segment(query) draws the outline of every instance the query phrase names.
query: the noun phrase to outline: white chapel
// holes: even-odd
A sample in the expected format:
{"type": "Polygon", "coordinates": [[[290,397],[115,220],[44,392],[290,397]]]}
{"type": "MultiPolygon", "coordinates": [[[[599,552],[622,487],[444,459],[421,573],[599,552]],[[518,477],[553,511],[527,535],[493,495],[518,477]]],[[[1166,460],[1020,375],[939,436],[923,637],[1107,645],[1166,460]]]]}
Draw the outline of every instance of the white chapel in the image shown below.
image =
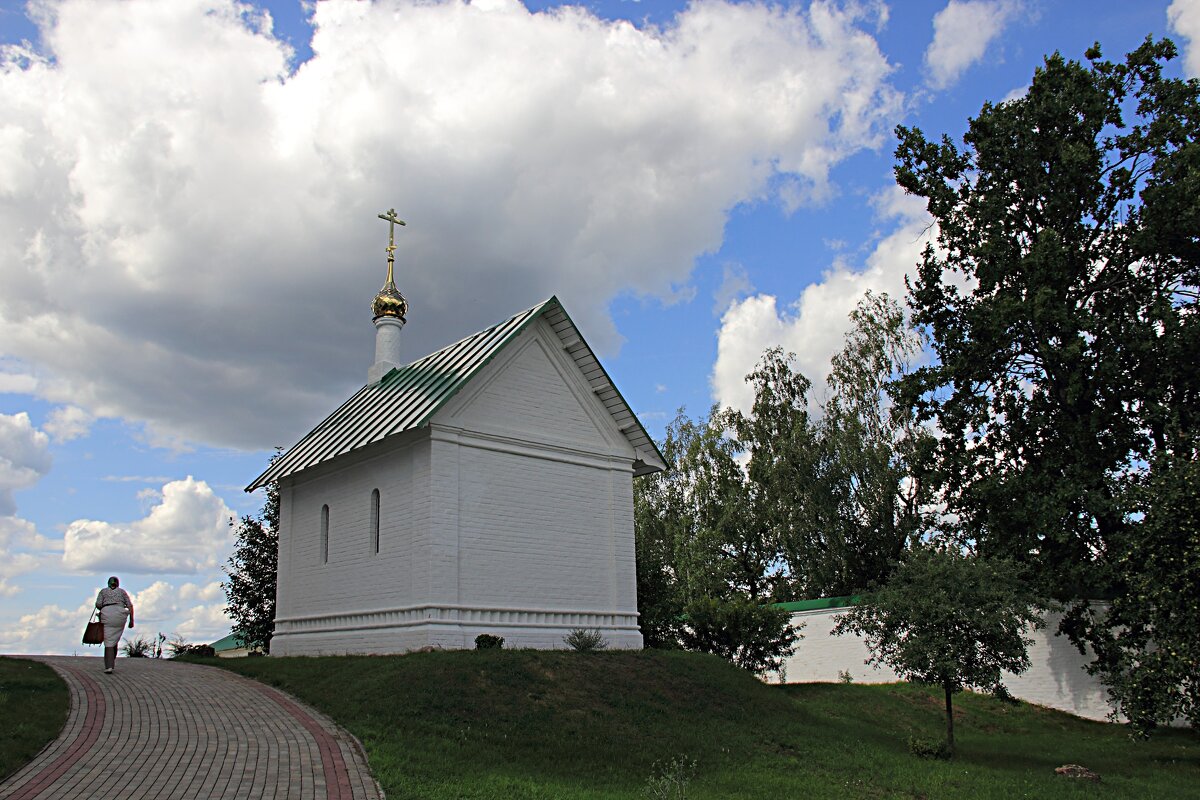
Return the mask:
{"type": "MultiPolygon", "coordinates": [[[[470,649],[481,632],[505,637],[505,647],[556,648],[573,628],[599,629],[611,648],[641,648],[636,595],[633,506],[633,477],[665,469],[664,459],[558,300],[554,296],[498,324],[406,365],[399,356],[408,303],[394,285],[394,238],[389,235],[387,279],[372,304],[377,352],[366,384],[259,476],[246,491],[277,481],[280,491],[277,609],[271,655],[398,653],[429,647],[470,649]]],[[[380,218],[403,225],[391,210],[380,218]]]]}

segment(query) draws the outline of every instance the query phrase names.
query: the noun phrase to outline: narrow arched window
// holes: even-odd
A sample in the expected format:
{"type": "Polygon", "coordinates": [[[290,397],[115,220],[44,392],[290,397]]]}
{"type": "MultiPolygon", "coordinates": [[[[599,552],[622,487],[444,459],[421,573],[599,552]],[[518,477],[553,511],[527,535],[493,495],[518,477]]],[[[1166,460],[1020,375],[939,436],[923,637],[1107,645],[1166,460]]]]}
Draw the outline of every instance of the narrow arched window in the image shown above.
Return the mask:
{"type": "Polygon", "coordinates": [[[380,493],[378,489],[374,489],[371,498],[371,515],[370,519],[371,541],[371,546],[373,554],[378,554],[380,549],[380,493]]]}
{"type": "Polygon", "coordinates": [[[322,563],[328,563],[329,553],[329,507],[327,504],[322,506],[321,515],[321,553],[322,563]]]}

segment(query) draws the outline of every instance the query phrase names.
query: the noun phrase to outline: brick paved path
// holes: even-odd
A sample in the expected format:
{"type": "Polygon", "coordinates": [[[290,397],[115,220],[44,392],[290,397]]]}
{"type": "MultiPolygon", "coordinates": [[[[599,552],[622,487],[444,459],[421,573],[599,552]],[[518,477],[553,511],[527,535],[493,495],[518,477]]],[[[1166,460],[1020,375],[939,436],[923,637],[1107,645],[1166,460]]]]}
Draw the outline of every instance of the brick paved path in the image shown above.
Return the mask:
{"type": "Polygon", "coordinates": [[[103,675],[101,657],[34,657],[49,664],[68,682],[72,705],[62,734],[28,765],[0,785],[0,800],[252,800],[375,800],[383,797],[355,740],[324,716],[279,691],[220,669],[165,660],[119,659],[114,675],[103,675]]]}

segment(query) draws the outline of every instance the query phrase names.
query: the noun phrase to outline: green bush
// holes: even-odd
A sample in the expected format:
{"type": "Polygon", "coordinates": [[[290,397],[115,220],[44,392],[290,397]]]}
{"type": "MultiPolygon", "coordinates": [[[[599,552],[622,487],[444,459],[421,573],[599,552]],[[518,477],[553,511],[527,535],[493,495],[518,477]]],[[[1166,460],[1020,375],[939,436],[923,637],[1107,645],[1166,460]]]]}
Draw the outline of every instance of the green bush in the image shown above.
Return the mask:
{"type": "Polygon", "coordinates": [[[502,649],[505,641],[503,637],[487,634],[481,634],[475,638],[475,645],[477,650],[488,649],[502,649]]]}
{"type": "Polygon", "coordinates": [[[794,652],[796,643],[801,637],[791,622],[791,612],[775,606],[766,605],[754,598],[738,596],[730,598],[701,597],[688,602],[684,608],[686,620],[680,639],[686,649],[715,654],[760,676],[768,672],[782,673],[785,659],[794,652]]]}
{"type": "Polygon", "coordinates": [[[172,659],[183,657],[215,657],[216,653],[212,645],[200,643],[194,644],[189,643],[181,636],[175,633],[167,643],[168,657],[172,659]]]}
{"type": "Polygon", "coordinates": [[[188,645],[177,655],[196,657],[206,657],[210,658],[216,656],[215,650],[211,645],[205,644],[196,644],[192,645],[188,645]]]}
{"type": "Polygon", "coordinates": [[[995,686],[991,692],[992,696],[998,700],[1014,706],[1019,704],[1020,700],[1013,696],[1001,682],[995,686]]]}
{"type": "Polygon", "coordinates": [[[936,760],[949,760],[952,755],[949,745],[944,739],[927,737],[914,734],[909,736],[908,745],[909,752],[920,758],[936,760]]]}
{"type": "Polygon", "coordinates": [[[146,658],[153,657],[154,653],[154,641],[140,636],[139,636],[137,638],[131,639],[126,639],[121,646],[121,650],[128,658],[146,658]]]}
{"type": "Polygon", "coordinates": [[[592,652],[606,649],[608,644],[599,630],[588,630],[580,628],[571,630],[569,634],[563,638],[564,643],[576,651],[583,652],[592,652]]]}

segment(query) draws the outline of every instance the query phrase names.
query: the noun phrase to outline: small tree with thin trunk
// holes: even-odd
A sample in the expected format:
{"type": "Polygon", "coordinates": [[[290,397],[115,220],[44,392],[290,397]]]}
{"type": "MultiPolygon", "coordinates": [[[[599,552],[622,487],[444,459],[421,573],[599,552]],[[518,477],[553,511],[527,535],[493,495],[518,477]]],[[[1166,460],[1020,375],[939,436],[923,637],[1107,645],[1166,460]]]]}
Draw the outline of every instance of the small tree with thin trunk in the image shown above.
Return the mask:
{"type": "Polygon", "coordinates": [[[942,687],[945,699],[947,745],[951,756],[954,752],[952,695],[966,687],[996,692],[1002,687],[1001,670],[1019,674],[1030,666],[1025,631],[1043,624],[1037,605],[1011,561],[976,557],[954,549],[925,545],[910,551],[885,586],[865,596],[852,610],[839,617],[833,635],[856,633],[864,637],[872,656],[865,662],[874,666],[887,665],[904,679],[942,687]]]}
{"type": "MultiPolygon", "coordinates": [[[[229,579],[221,584],[228,602],[226,610],[234,622],[232,631],[248,649],[264,653],[268,652],[274,629],[278,564],[278,538],[280,503],[279,487],[275,482],[267,486],[266,499],[259,518],[246,514],[239,520],[230,520],[236,539],[235,549],[224,569],[229,579]]],[[[279,457],[278,452],[271,461],[279,457]]]]}

